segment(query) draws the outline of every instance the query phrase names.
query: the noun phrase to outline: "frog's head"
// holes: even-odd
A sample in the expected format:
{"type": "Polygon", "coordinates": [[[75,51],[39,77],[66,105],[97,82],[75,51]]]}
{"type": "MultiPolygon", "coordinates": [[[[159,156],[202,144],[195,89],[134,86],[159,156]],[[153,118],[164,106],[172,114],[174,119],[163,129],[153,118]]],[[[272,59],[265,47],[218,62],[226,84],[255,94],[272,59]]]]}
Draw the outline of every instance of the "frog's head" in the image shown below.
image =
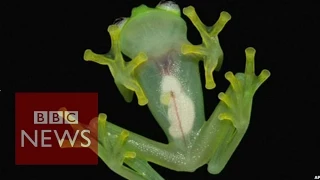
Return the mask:
{"type": "Polygon", "coordinates": [[[131,18],[144,13],[147,13],[156,9],[163,10],[168,11],[166,12],[171,12],[176,15],[180,17],[181,13],[180,9],[178,5],[171,1],[167,1],[165,2],[161,2],[154,8],[150,8],[145,5],[141,5],[137,7],[132,9],[132,11],[131,18]]]}
{"type": "Polygon", "coordinates": [[[160,3],[154,8],[147,7],[146,5],[141,5],[137,7],[132,10],[131,17],[125,18],[117,24],[121,27],[120,39],[121,47],[123,53],[131,58],[135,57],[139,52],[145,52],[149,56],[155,56],[163,54],[170,50],[175,43],[172,43],[177,41],[181,42],[181,40],[186,40],[186,36],[187,28],[185,22],[181,17],[180,9],[178,5],[170,1],[160,3]]]}

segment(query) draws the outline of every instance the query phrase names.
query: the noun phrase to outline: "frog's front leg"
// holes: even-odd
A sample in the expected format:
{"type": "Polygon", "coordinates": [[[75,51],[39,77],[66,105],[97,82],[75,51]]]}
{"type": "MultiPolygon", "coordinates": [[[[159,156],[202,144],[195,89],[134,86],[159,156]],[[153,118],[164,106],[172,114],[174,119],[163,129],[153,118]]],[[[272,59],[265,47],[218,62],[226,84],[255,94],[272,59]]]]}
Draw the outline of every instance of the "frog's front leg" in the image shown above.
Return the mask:
{"type": "Polygon", "coordinates": [[[84,59],[87,61],[92,61],[104,65],[108,65],[111,73],[114,78],[115,83],[126,101],[131,103],[133,96],[133,92],[135,92],[137,96],[139,105],[147,105],[148,101],[141,87],[137,81],[135,75],[135,69],[141,64],[147,60],[147,56],[143,53],[139,53],[133,60],[129,62],[125,62],[122,55],[119,42],[120,36],[120,27],[117,25],[111,25],[107,28],[111,38],[111,48],[110,52],[105,55],[95,54],[90,50],[86,50],[84,54],[84,59]]]}
{"type": "Polygon", "coordinates": [[[181,50],[183,54],[192,54],[199,55],[204,62],[205,78],[206,81],[205,86],[208,89],[213,89],[216,85],[214,81],[213,74],[214,70],[218,71],[222,65],[223,57],[223,52],[220,46],[218,35],[224,27],[229,20],[231,19],[231,15],[225,11],[221,12],[220,16],[216,23],[212,27],[208,27],[204,25],[198,16],[193,6],[190,6],[183,9],[183,13],[190,19],[199,32],[202,39],[202,45],[195,45],[187,44],[183,45],[181,50]]]}
{"type": "Polygon", "coordinates": [[[249,125],[252,105],[253,98],[255,93],[261,84],[270,76],[270,72],[267,70],[262,71],[259,76],[255,76],[254,64],[255,49],[250,47],[245,50],[246,58],[246,65],[244,73],[237,73],[235,76],[232,72],[228,72],[224,75],[231,85],[225,93],[220,93],[217,97],[221,100],[220,102],[202,130],[199,140],[199,146],[209,144],[211,153],[210,151],[212,157],[208,164],[208,171],[213,174],[218,174],[225,166],[243,137],[249,125]]]}

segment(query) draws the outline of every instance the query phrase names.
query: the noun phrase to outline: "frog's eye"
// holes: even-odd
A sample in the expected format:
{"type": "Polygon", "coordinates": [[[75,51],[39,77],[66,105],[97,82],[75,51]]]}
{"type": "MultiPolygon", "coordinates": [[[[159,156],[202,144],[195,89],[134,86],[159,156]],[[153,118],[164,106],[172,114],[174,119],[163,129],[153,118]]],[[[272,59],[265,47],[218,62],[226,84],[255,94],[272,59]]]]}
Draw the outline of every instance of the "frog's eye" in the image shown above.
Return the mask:
{"type": "Polygon", "coordinates": [[[121,30],[122,28],[127,21],[129,19],[125,17],[120,17],[122,18],[117,18],[114,22],[114,23],[112,24],[117,25],[121,30]]]}
{"type": "Polygon", "coordinates": [[[180,9],[178,5],[172,1],[167,1],[163,0],[155,7],[158,9],[160,9],[171,12],[179,16],[181,15],[180,9]]]}

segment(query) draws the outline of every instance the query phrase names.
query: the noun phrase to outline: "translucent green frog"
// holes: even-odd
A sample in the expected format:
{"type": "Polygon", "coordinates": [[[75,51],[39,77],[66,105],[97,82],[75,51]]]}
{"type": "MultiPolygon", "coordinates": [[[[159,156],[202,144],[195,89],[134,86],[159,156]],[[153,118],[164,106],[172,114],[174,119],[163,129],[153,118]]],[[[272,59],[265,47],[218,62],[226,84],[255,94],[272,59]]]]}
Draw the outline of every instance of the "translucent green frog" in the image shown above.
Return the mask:
{"type": "Polygon", "coordinates": [[[209,173],[214,174],[220,173],[227,163],[244,135],[249,125],[253,96],[257,89],[270,75],[269,70],[263,70],[259,76],[255,76],[254,63],[255,49],[250,47],[245,50],[246,60],[245,72],[234,75],[231,71],[225,74],[226,79],[230,82],[230,86],[226,92],[218,95],[220,102],[208,120],[205,120],[202,88],[199,73],[199,60],[203,61],[205,73],[205,86],[208,90],[216,87],[213,76],[213,72],[221,67],[223,59],[223,52],[219,43],[218,35],[225,25],[232,17],[226,12],[222,12],[216,23],[212,26],[208,27],[203,24],[196,13],[194,7],[190,6],[183,9],[183,13],[188,17],[200,33],[202,40],[202,45],[192,45],[187,38],[187,27],[185,22],[181,17],[180,10],[177,4],[169,1],[152,8],[142,5],[133,9],[131,17],[109,26],[108,31],[111,37],[112,45],[110,52],[104,55],[95,54],[90,50],[85,50],[84,59],[104,65],[108,65],[117,87],[127,102],[131,101],[135,93],[140,106],[147,105],[168,138],[168,144],[163,144],[141,136],[106,121],[106,114],[98,114],[98,155],[112,170],[127,179],[163,179],[147,162],[151,162],[175,171],[192,172],[207,163],[209,173]],[[132,59],[129,63],[124,60],[122,53],[132,59]]]}

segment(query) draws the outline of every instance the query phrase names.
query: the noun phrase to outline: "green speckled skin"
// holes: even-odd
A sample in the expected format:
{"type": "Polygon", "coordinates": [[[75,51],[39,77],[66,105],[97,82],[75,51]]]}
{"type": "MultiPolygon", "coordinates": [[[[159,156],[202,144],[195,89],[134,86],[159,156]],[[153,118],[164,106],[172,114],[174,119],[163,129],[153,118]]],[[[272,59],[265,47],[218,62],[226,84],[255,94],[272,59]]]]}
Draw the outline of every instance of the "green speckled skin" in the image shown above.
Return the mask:
{"type": "Polygon", "coordinates": [[[191,172],[208,163],[208,173],[217,174],[222,171],[240,142],[249,125],[253,95],[259,87],[270,75],[269,71],[263,70],[259,76],[255,76],[254,67],[255,49],[250,47],[245,50],[246,60],[246,68],[244,72],[235,75],[231,72],[226,73],[225,77],[230,82],[230,86],[226,92],[218,95],[220,102],[208,120],[205,121],[202,88],[199,70],[199,61],[204,61],[205,79],[205,85],[206,89],[212,89],[216,86],[212,73],[220,68],[224,55],[219,43],[218,34],[232,17],[226,12],[222,12],[218,20],[213,26],[207,27],[200,20],[192,6],[184,8],[183,12],[191,21],[201,34],[202,44],[198,45],[191,44],[187,38],[187,29],[185,21],[181,17],[180,7],[172,2],[161,3],[155,8],[150,8],[144,5],[134,8],[130,17],[116,24],[109,26],[108,30],[111,36],[112,46],[110,52],[104,55],[95,54],[90,50],[85,50],[84,59],[104,65],[108,65],[119,91],[127,102],[131,102],[133,95],[137,96],[139,105],[147,105],[169,140],[168,144],[160,143],[131,132],[107,121],[106,114],[100,113],[98,119],[98,156],[115,172],[127,179],[163,179],[147,162],[151,162],[175,171],[191,172]],[[123,54],[133,60],[128,62],[124,61],[123,54]]]}

